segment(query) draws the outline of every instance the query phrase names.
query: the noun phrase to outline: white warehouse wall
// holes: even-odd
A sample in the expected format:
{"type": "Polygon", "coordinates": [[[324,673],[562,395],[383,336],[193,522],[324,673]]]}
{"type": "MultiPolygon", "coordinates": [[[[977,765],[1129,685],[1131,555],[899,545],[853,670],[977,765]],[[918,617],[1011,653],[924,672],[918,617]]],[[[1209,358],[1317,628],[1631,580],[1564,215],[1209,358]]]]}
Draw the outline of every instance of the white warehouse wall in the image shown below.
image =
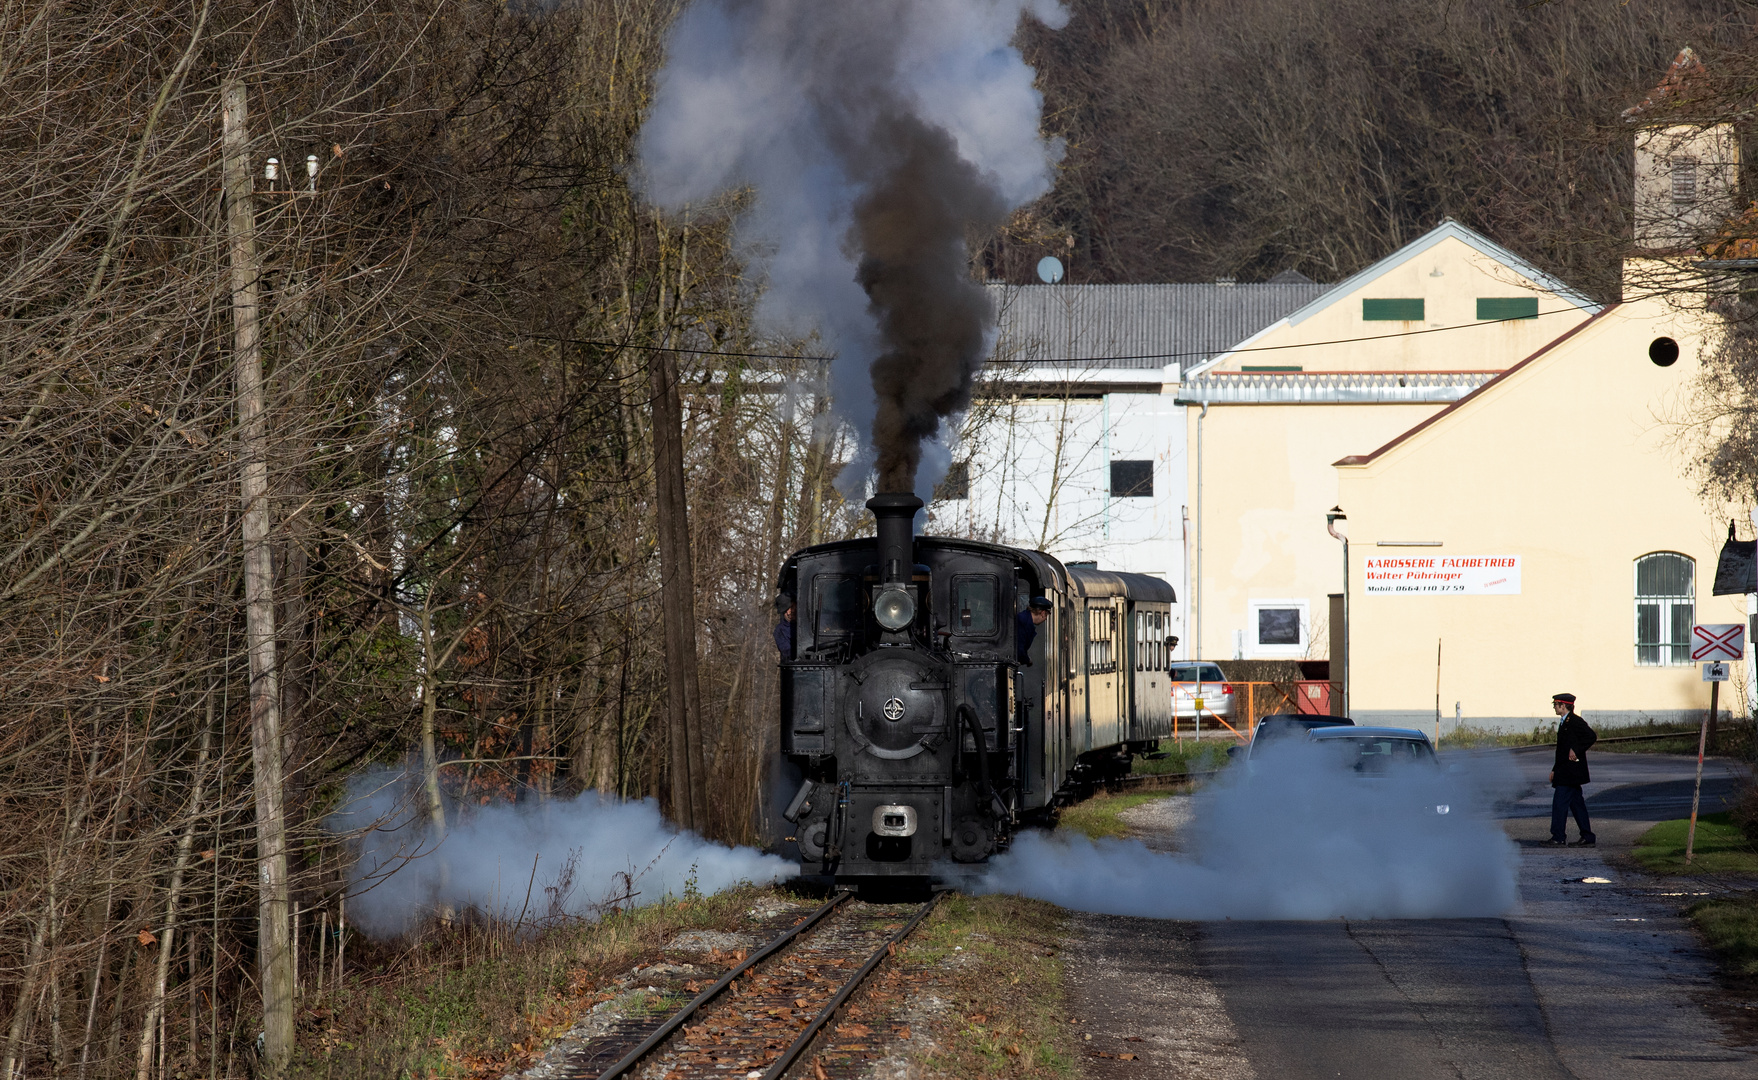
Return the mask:
{"type": "Polygon", "coordinates": [[[1085,396],[1020,397],[982,403],[967,422],[953,457],[969,461],[969,498],[936,500],[929,508],[926,532],[965,536],[1045,551],[1064,561],[1091,561],[1103,569],[1149,574],[1170,582],[1179,596],[1174,609],[1174,631],[1181,638],[1187,575],[1183,526],[1189,470],[1186,465],[1185,410],[1170,393],[1090,393],[1085,396]],[[1152,461],[1153,494],[1145,497],[1113,497],[1110,491],[1112,461],[1152,461]]]}

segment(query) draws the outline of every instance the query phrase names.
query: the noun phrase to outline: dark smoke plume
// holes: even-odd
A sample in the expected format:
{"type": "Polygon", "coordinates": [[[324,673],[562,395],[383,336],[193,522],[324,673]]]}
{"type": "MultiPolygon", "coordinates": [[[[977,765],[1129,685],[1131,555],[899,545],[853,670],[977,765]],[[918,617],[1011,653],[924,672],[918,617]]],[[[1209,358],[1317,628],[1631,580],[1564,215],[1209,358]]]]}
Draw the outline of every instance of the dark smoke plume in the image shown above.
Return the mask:
{"type": "Polygon", "coordinates": [[[966,238],[997,226],[1010,211],[1047,191],[1061,148],[1039,138],[1040,97],[1032,86],[1032,72],[1009,42],[1026,14],[1058,27],[1067,17],[1054,0],[868,0],[859,4],[815,0],[698,0],[680,18],[668,40],[668,55],[640,141],[639,183],[648,199],[665,208],[699,205],[728,189],[749,187],[753,198],[736,226],[738,249],[763,282],[756,312],[760,329],[785,334],[820,333],[837,354],[832,383],[838,413],[866,432],[880,490],[926,492],[936,477],[917,475],[925,446],[943,438],[942,421],[966,408],[994,326],[989,301],[969,274],[966,238]]]}
{"type": "Polygon", "coordinates": [[[870,365],[877,409],[871,430],[880,492],[909,492],[914,488],[923,440],[937,437],[941,420],[969,406],[974,378],[983,361],[995,317],[985,293],[969,276],[964,240],[967,229],[998,226],[1008,209],[992,183],[961,157],[947,132],[906,115],[884,118],[874,133],[881,158],[896,162],[855,206],[856,232],[863,255],[857,278],[872,303],[886,350],[870,365]]]}

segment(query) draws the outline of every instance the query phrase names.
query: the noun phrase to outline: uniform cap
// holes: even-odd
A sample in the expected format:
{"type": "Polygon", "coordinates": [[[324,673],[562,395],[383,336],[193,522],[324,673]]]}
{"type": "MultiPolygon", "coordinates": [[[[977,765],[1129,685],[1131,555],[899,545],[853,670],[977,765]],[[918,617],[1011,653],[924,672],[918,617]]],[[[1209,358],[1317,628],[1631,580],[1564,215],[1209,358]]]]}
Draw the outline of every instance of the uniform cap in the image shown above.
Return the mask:
{"type": "Polygon", "coordinates": [[[1553,702],[1563,702],[1573,705],[1576,701],[1576,695],[1569,693],[1558,693],[1553,696],[1553,702]]]}
{"type": "Polygon", "coordinates": [[[1033,596],[1029,602],[1029,607],[1034,609],[1049,610],[1053,609],[1053,604],[1048,598],[1040,596],[1033,596]]]}

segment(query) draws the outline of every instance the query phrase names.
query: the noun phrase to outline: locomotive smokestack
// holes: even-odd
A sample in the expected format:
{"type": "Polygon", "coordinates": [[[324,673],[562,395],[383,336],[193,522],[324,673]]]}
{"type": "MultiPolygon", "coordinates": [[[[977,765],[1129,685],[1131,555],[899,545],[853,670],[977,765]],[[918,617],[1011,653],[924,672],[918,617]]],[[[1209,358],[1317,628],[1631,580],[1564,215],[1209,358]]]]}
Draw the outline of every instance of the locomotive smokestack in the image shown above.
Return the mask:
{"type": "Polygon", "coordinates": [[[913,579],[913,526],[915,515],[924,505],[921,499],[911,493],[881,493],[868,500],[867,507],[877,518],[877,537],[880,560],[880,578],[882,583],[909,582],[913,579]]]}

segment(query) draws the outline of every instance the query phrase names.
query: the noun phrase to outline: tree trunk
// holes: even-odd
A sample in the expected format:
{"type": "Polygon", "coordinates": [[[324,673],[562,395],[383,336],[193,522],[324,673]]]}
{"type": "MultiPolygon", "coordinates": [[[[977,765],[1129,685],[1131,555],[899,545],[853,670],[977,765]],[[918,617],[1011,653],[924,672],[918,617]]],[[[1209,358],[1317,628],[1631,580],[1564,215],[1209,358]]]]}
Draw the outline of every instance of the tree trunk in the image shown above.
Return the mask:
{"type": "Polygon", "coordinates": [[[423,658],[421,739],[423,774],[423,790],[433,843],[443,841],[446,834],[446,822],[440,782],[436,732],[439,679],[436,666],[441,662],[436,656],[432,618],[432,592],[424,600],[419,619],[423,658]]]}
{"type": "Polygon", "coordinates": [[[201,813],[212,734],[209,728],[203,730],[188,811],[189,819],[183,834],[179,839],[165,906],[165,921],[160,933],[157,962],[148,1005],[142,1027],[136,1069],[136,1080],[150,1080],[155,1039],[159,1039],[161,1056],[163,1052],[161,1025],[177,922],[177,910],[201,813]]]}
{"type": "Polygon", "coordinates": [[[700,831],[707,827],[704,768],[701,756],[700,731],[701,706],[696,645],[696,622],[693,566],[690,548],[684,474],[681,401],[674,357],[669,351],[655,349],[648,367],[652,400],[656,501],[662,581],[662,601],[667,669],[672,818],[681,826],[700,831]]]}
{"type": "Polygon", "coordinates": [[[242,503],[242,523],[258,863],[259,915],[259,974],[263,998],[265,1065],[268,1075],[278,1075],[290,1059],[294,1038],[292,969],[288,922],[289,913],[279,683],[275,652],[275,625],[266,450],[267,434],[259,335],[259,268],[255,244],[245,86],[235,78],[222,84],[224,180],[229,238],[242,503]]]}

